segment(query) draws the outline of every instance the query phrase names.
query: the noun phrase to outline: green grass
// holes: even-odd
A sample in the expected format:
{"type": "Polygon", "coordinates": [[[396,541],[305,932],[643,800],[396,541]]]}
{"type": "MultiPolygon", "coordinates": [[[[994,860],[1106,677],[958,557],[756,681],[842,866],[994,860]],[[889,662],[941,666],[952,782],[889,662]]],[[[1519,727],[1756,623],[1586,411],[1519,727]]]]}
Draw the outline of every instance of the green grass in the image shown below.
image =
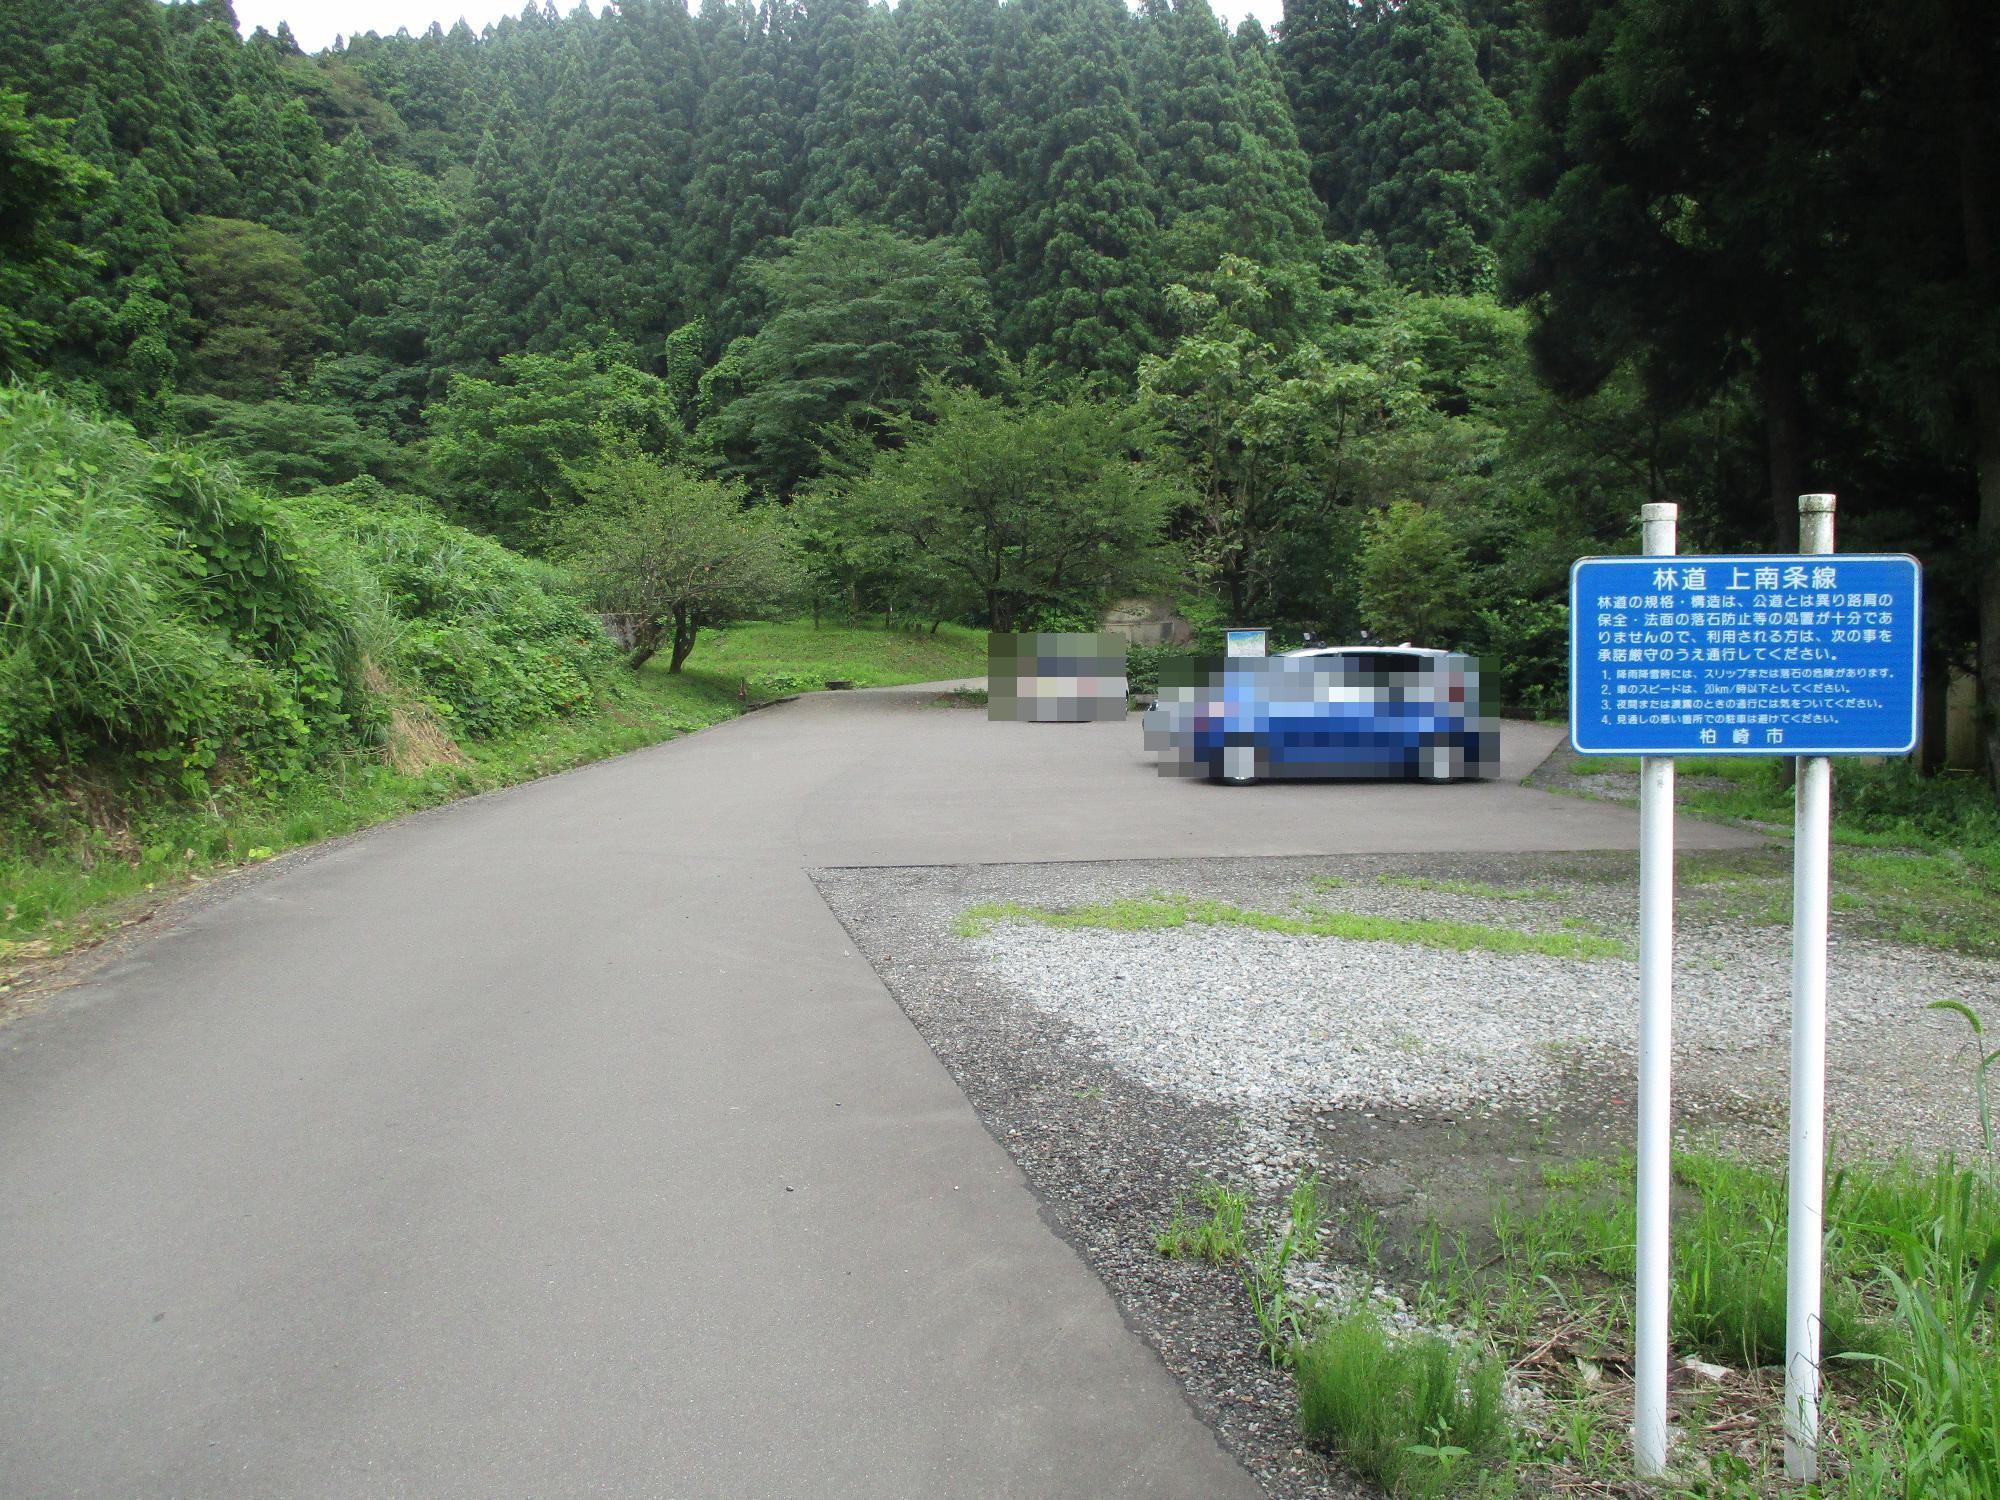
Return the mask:
{"type": "Polygon", "coordinates": [[[1302,1432],[1308,1441],[1334,1451],[1397,1498],[1447,1496],[1479,1484],[1486,1468],[1507,1451],[1507,1426],[1502,1398],[1503,1366],[1495,1359],[1466,1351],[1433,1333],[1392,1338],[1373,1309],[1361,1308],[1328,1325],[1298,1351],[1295,1364],[1302,1432]]]}
{"type": "MultiPolygon", "coordinates": [[[[1880,764],[1835,760],[1830,899],[1834,910],[1878,935],[1913,944],[2000,958],[2000,807],[1977,778],[1963,773],[1921,778],[1905,760],[1880,764]]],[[[1794,804],[1779,763],[1759,757],[1684,758],[1676,804],[1689,815],[1755,825],[1783,837],[1793,824],[1794,804]]],[[[1725,856],[1682,856],[1681,884],[1704,887],[1699,896],[1705,913],[1769,925],[1791,920],[1789,860],[1775,867],[1725,856]]],[[[1573,767],[1581,777],[1637,770],[1637,761],[1614,757],[1579,759],[1573,767]]]]}
{"type": "MultiPolygon", "coordinates": [[[[1837,1463],[1823,1495],[1846,1497],[2000,1494],[2000,1348],[1996,1348],[1993,1282],[2000,1255],[2000,1206],[1990,1149],[1981,1161],[1850,1163],[1829,1182],[1822,1338],[1837,1463]]],[[[1496,1253],[1475,1263],[1461,1239],[1449,1247],[1435,1231],[1428,1235],[1413,1303],[1425,1314],[1479,1329],[1512,1355],[1546,1346],[1553,1329],[1576,1356],[1535,1373],[1555,1403],[1542,1443],[1516,1455],[1524,1475],[1541,1469],[1613,1480],[1630,1464],[1625,1444],[1606,1426],[1610,1411],[1598,1371],[1630,1345],[1630,1285],[1635,1266],[1630,1159],[1555,1163],[1543,1172],[1548,1196],[1531,1214],[1495,1209],[1496,1253]]],[[[1675,1155],[1678,1204],[1672,1230],[1670,1331],[1676,1355],[1697,1354],[1747,1372],[1782,1362],[1785,1336],[1785,1182],[1781,1172],[1704,1151],[1675,1155]]],[[[1722,1452],[1708,1496],[1767,1494],[1769,1469],[1722,1452]]],[[[1777,1407],[1761,1397],[1756,1405],[1773,1437],[1777,1407]]]]}
{"type": "Polygon", "coordinates": [[[1192,1259],[1218,1265],[1242,1259],[1247,1252],[1246,1227],[1250,1201],[1246,1193],[1212,1180],[1196,1189],[1196,1203],[1206,1217],[1189,1218],[1185,1200],[1177,1202],[1169,1225],[1154,1238],[1157,1251],[1168,1259],[1192,1259]]]}
{"type": "MultiPolygon", "coordinates": [[[[126,798],[129,788],[110,783],[91,794],[111,812],[94,818],[80,808],[71,825],[111,824],[54,850],[0,830],[0,988],[22,961],[60,954],[106,933],[161,898],[229,868],[456,799],[633,750],[726,720],[741,711],[738,675],[695,668],[711,645],[724,662],[766,670],[805,636],[814,649],[800,658],[813,671],[870,685],[962,675],[976,633],[947,625],[936,636],[837,625],[815,632],[809,623],[745,625],[704,635],[681,675],[648,668],[633,676],[627,689],[580,713],[501,737],[460,743],[463,762],[402,774],[370,754],[351,754],[263,795],[133,805],[126,798]]],[[[979,669],[983,670],[984,635],[978,637],[979,669]]]]}
{"type": "Polygon", "coordinates": [[[1136,931],[1227,925],[1290,935],[1408,943],[1457,951],[1483,950],[1507,954],[1533,953],[1572,958],[1620,956],[1629,951],[1621,941],[1574,931],[1536,932],[1457,921],[1410,919],[1316,909],[1299,916],[1256,911],[1212,900],[1159,894],[1146,898],[1123,898],[1058,911],[1011,902],[985,902],[967,909],[956,926],[960,936],[980,936],[997,922],[1029,923],[1059,928],[1085,928],[1136,931]]]}
{"type": "MultiPolygon", "coordinates": [[[[986,633],[955,624],[941,625],[936,633],[828,623],[816,628],[810,620],[782,622],[752,622],[701,632],[681,674],[732,695],[747,682],[751,697],[773,697],[823,688],[827,681],[848,681],[861,688],[983,676],[986,671],[986,633]]],[[[657,657],[641,675],[666,677],[666,663],[657,657]]]]}
{"type": "MultiPolygon", "coordinates": [[[[1837,761],[1830,869],[1832,908],[1875,934],[1912,944],[2000,958],[2000,809],[1972,777],[1919,778],[1904,764],[1877,766],[1837,761]]],[[[1723,855],[1683,859],[1681,880],[1708,888],[1701,894],[1715,913],[1775,924],[1791,920],[1789,861],[1760,868],[1723,855]]],[[[1687,789],[1680,804],[1695,815],[1787,827],[1793,818],[1791,795],[1774,764],[1758,764],[1733,779],[1729,788],[1687,789]]]]}
{"type": "Polygon", "coordinates": [[[1554,892],[1542,887],[1506,887],[1475,880],[1443,879],[1415,876],[1383,875],[1378,877],[1378,884],[1400,888],[1509,901],[1541,901],[1554,899],[1554,892]]]}
{"type": "MultiPolygon", "coordinates": [[[[1679,770],[1689,776],[1726,779],[1737,782],[1757,782],[1769,774],[1762,757],[1736,756],[1683,756],[1675,758],[1679,770]]],[[[1577,757],[1572,766],[1572,775],[1587,776],[1618,774],[1637,775],[1641,767],[1638,757],[1605,756],[1577,757]]]]}

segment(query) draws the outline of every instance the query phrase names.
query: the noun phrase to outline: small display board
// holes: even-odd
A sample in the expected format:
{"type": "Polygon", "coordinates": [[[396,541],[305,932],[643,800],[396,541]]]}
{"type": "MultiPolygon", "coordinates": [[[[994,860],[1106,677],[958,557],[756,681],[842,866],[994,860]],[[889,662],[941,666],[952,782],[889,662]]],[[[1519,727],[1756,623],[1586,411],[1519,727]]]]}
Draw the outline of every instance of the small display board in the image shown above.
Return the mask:
{"type": "Polygon", "coordinates": [[[1587,755],[1804,755],[1908,753],[1917,742],[1922,571],[1907,554],[1834,554],[1787,556],[1660,556],[1581,559],[1571,574],[1570,737],[1576,752],[1587,755]]]}
{"type": "Polygon", "coordinates": [[[1226,630],[1226,655],[1231,658],[1254,657],[1259,658],[1267,656],[1267,630],[1263,628],[1238,628],[1226,630]]]}

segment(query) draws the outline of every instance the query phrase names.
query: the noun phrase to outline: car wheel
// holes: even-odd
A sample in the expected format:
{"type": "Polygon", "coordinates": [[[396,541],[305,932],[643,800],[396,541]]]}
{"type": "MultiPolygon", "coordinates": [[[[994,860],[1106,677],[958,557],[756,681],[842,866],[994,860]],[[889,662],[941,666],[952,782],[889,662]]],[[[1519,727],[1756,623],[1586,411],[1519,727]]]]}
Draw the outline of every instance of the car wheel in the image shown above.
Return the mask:
{"type": "Polygon", "coordinates": [[[1222,765],[1222,778],[1226,783],[1234,785],[1247,785],[1256,781],[1256,752],[1253,746],[1227,746],[1223,748],[1222,765]]]}

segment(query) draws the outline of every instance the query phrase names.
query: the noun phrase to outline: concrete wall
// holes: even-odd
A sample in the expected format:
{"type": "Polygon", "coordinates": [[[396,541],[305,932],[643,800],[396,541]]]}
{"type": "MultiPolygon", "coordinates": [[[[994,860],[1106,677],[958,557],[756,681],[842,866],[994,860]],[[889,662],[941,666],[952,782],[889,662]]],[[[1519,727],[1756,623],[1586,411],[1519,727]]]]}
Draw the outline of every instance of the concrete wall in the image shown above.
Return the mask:
{"type": "Polygon", "coordinates": [[[1187,644],[1193,640],[1193,628],[1190,622],[1178,614],[1171,600],[1159,599],[1128,599],[1115,602],[1104,614],[1102,628],[1106,632],[1120,635],[1134,645],[1187,644]]]}

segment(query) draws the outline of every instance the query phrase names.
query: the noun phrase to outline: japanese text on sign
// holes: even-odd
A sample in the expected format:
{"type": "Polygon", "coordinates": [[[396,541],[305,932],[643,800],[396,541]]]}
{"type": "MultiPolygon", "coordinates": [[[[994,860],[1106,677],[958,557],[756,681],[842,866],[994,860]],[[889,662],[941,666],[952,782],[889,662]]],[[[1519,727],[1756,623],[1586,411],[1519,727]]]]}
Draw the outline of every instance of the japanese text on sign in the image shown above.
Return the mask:
{"type": "Polygon", "coordinates": [[[1915,743],[1921,581],[1917,562],[1908,556],[1837,554],[1799,557],[1663,557],[1583,559],[1572,572],[1571,735],[1580,754],[1753,754],[1902,753],[1915,743]]]}

